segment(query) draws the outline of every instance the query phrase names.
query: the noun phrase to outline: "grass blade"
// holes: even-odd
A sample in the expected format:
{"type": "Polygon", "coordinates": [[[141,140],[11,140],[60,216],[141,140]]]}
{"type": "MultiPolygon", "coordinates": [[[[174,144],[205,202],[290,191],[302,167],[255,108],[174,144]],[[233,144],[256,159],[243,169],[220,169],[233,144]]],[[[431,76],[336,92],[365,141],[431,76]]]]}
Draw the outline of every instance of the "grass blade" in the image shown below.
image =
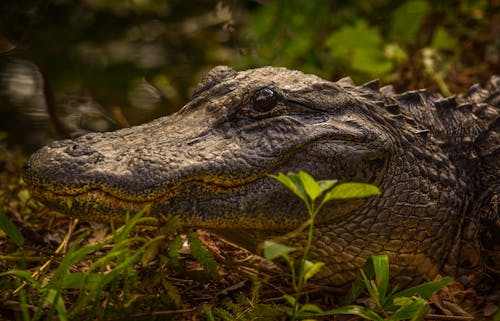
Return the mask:
{"type": "Polygon", "coordinates": [[[24,238],[15,225],[9,218],[5,213],[0,211],[0,229],[4,231],[10,239],[12,239],[17,246],[21,246],[24,242],[24,238]]]}

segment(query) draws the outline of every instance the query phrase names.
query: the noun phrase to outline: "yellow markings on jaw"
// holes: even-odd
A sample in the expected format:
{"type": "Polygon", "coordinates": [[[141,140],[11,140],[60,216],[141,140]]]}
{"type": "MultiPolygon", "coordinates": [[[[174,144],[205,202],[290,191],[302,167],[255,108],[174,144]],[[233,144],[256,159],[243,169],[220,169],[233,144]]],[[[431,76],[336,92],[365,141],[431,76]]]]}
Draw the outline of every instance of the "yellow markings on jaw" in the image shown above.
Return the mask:
{"type": "Polygon", "coordinates": [[[50,191],[38,189],[33,189],[32,192],[33,197],[60,212],[66,215],[74,216],[78,218],[101,221],[110,219],[117,220],[122,220],[126,212],[135,213],[139,211],[148,205],[151,206],[152,202],[134,202],[122,200],[99,190],[95,190],[73,196],[56,194],[50,191]]]}
{"type": "Polygon", "coordinates": [[[73,205],[73,197],[69,196],[66,196],[65,199],[66,204],[68,209],[71,209],[73,205]]]}
{"type": "MultiPolygon", "coordinates": [[[[126,190],[110,187],[104,184],[93,187],[87,185],[83,187],[73,188],[65,187],[57,190],[49,186],[44,188],[40,186],[33,188],[34,191],[36,188],[41,196],[45,195],[50,196],[52,195],[60,197],[67,196],[78,196],[93,193],[97,191],[103,194],[102,197],[110,197],[129,202],[148,202],[168,199],[178,194],[182,185],[191,184],[189,183],[203,185],[207,188],[215,192],[223,192],[229,189],[239,187],[253,182],[267,175],[261,175],[255,174],[242,178],[238,178],[234,179],[229,177],[213,176],[204,175],[202,176],[191,176],[177,182],[168,188],[159,184],[156,189],[152,188],[150,193],[139,195],[129,194],[126,190]]],[[[72,207],[68,203],[68,208],[72,207]]]]}

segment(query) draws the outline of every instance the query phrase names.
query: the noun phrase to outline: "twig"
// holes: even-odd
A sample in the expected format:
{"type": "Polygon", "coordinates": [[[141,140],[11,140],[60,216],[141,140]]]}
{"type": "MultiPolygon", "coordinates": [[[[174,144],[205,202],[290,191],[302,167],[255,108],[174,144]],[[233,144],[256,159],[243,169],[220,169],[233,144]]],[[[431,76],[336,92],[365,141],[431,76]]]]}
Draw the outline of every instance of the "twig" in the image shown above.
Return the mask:
{"type": "Polygon", "coordinates": [[[454,321],[465,321],[474,320],[474,317],[470,316],[450,316],[434,314],[427,314],[425,319],[428,320],[435,320],[454,321]]]}
{"type": "Polygon", "coordinates": [[[58,117],[56,110],[56,104],[53,90],[49,80],[44,73],[40,71],[42,77],[43,85],[43,92],[46,105],[47,112],[52,123],[58,135],[64,138],[69,138],[70,136],[65,127],[58,117]]]}
{"type": "MultiPolygon", "coordinates": [[[[48,268],[53,261],[56,255],[60,254],[61,252],[65,252],[70,239],[75,227],[79,220],[78,219],[74,219],[70,224],[67,232],[64,239],[55,251],[53,255],[40,267],[33,273],[32,277],[36,279],[48,268]]],[[[24,288],[28,283],[27,281],[23,281],[23,282],[12,294],[16,294],[24,288]]]]}

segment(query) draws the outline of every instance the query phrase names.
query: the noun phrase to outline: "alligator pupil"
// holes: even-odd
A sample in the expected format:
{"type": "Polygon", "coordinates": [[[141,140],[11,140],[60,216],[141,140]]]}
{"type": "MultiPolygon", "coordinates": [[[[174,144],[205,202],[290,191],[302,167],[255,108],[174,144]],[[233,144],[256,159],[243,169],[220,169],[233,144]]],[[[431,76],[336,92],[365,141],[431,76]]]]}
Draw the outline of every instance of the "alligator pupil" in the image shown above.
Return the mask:
{"type": "Polygon", "coordinates": [[[278,99],[277,95],[272,89],[265,87],[257,91],[254,95],[252,99],[253,105],[255,109],[256,110],[260,112],[265,112],[269,111],[275,107],[277,103],[278,99]]]}

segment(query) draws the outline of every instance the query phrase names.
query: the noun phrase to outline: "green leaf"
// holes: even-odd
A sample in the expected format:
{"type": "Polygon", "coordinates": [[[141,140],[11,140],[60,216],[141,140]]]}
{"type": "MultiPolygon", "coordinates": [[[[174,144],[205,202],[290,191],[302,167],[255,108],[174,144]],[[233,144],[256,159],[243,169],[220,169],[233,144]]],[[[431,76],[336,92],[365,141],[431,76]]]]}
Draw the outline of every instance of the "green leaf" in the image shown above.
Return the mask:
{"type": "Polygon", "coordinates": [[[307,173],[303,171],[299,171],[298,176],[300,179],[306,193],[313,202],[321,193],[321,189],[319,185],[314,178],[307,173]]]}
{"type": "Polygon", "coordinates": [[[390,317],[385,320],[389,321],[410,320],[419,321],[424,320],[426,315],[430,309],[430,308],[424,299],[420,298],[414,298],[400,297],[394,299],[394,305],[399,306],[399,307],[390,317]]]}
{"type": "Polygon", "coordinates": [[[321,190],[321,192],[324,192],[328,190],[333,187],[333,186],[337,184],[338,180],[321,180],[317,182],[321,190]]]}
{"type": "Polygon", "coordinates": [[[182,266],[181,262],[179,258],[180,257],[179,250],[181,248],[184,241],[181,237],[180,235],[176,235],[173,240],[169,243],[168,248],[169,265],[173,267],[174,268],[179,268],[182,266]]]}
{"type": "Polygon", "coordinates": [[[324,202],[326,202],[335,199],[339,199],[362,198],[377,195],[381,193],[378,187],[372,184],[360,183],[348,182],[350,183],[342,183],[336,186],[330,191],[325,195],[324,202]]]}
{"type": "Polygon", "coordinates": [[[398,297],[410,297],[416,295],[418,295],[424,299],[427,299],[435,292],[448,284],[454,280],[450,277],[446,277],[438,281],[433,281],[429,282],[401,291],[397,293],[392,296],[393,298],[398,297]]]}
{"type": "Polygon", "coordinates": [[[158,256],[159,248],[161,244],[160,242],[157,242],[146,248],[141,257],[141,267],[145,267],[158,256]]]}
{"type": "Polygon", "coordinates": [[[31,195],[29,191],[30,190],[24,189],[20,191],[19,191],[17,195],[17,196],[22,203],[25,204],[31,197],[31,195]]]}
{"type": "Polygon", "coordinates": [[[169,282],[166,278],[162,278],[161,281],[162,285],[166,292],[169,298],[172,300],[176,307],[181,307],[182,305],[182,297],[180,293],[179,294],[179,289],[173,284],[169,282]]]}
{"type": "Polygon", "coordinates": [[[375,280],[377,285],[378,293],[378,300],[382,305],[386,296],[389,283],[389,266],[388,257],[385,255],[377,255],[370,258],[372,262],[375,274],[375,280]]]}
{"type": "Polygon", "coordinates": [[[292,296],[287,294],[283,294],[283,297],[292,307],[295,306],[296,298],[292,296]]]}
{"type": "Polygon", "coordinates": [[[368,292],[371,298],[376,302],[377,302],[377,305],[380,305],[379,296],[379,292],[377,286],[377,284],[372,280],[367,277],[363,270],[361,270],[361,273],[363,281],[368,292]]]}
{"type": "Polygon", "coordinates": [[[306,281],[312,277],[320,271],[320,269],[326,264],[323,262],[319,262],[313,263],[309,261],[306,260],[306,262],[312,263],[310,264],[305,264],[304,267],[305,272],[304,277],[304,281],[306,281]]]}
{"type": "Polygon", "coordinates": [[[196,258],[197,262],[201,264],[204,270],[210,278],[215,279],[218,277],[217,268],[217,264],[211,253],[207,249],[202,243],[199,239],[198,233],[188,233],[187,237],[191,250],[192,255],[196,258]]]}
{"type": "Polygon", "coordinates": [[[320,307],[314,304],[305,304],[301,306],[299,311],[302,312],[307,312],[322,313],[324,312],[320,307]]]}
{"type": "Polygon", "coordinates": [[[288,254],[289,253],[295,251],[296,249],[279,243],[267,240],[265,241],[264,242],[263,249],[264,257],[269,260],[273,260],[281,256],[287,258],[288,254]]]}
{"type": "Polygon", "coordinates": [[[40,289],[40,282],[35,279],[30,273],[24,270],[11,270],[1,273],[0,272],[0,277],[7,276],[11,275],[21,279],[23,279],[30,283],[34,288],[39,289],[40,289]]]}
{"type": "Polygon", "coordinates": [[[396,306],[403,306],[411,304],[414,301],[411,298],[407,297],[396,297],[395,299],[394,297],[393,304],[396,306]]]}
{"type": "Polygon", "coordinates": [[[338,58],[347,60],[352,69],[374,76],[380,76],[385,74],[393,68],[391,61],[387,60],[384,55],[383,46],[383,41],[380,32],[377,28],[367,25],[366,20],[357,20],[354,26],[345,26],[333,33],[327,38],[326,43],[331,50],[333,55],[338,58]]]}
{"type": "Polygon", "coordinates": [[[278,176],[270,175],[272,177],[276,179],[288,188],[294,193],[301,198],[304,202],[309,203],[309,200],[300,179],[297,174],[291,173],[291,172],[286,175],[282,173],[279,173],[278,176]]]}
{"type": "Polygon", "coordinates": [[[368,320],[383,321],[384,319],[376,313],[362,306],[354,305],[347,305],[349,306],[344,306],[340,308],[324,311],[320,313],[301,313],[298,315],[302,318],[308,317],[312,317],[329,316],[339,314],[350,314],[358,316],[368,320]]]}
{"type": "Polygon", "coordinates": [[[393,38],[399,43],[404,45],[410,43],[415,42],[415,35],[420,29],[424,20],[430,9],[429,5],[426,1],[420,0],[406,1],[396,9],[393,16],[391,32],[393,38]]]}
{"type": "Polygon", "coordinates": [[[24,238],[15,225],[9,218],[5,213],[0,211],[0,229],[4,231],[14,242],[17,246],[21,246],[24,242],[24,238]]]}
{"type": "Polygon", "coordinates": [[[306,192],[302,181],[299,175],[299,174],[294,173],[290,172],[286,175],[292,180],[294,188],[294,193],[300,197],[306,204],[310,204],[310,200],[306,192]]]}
{"type": "Polygon", "coordinates": [[[384,56],[388,59],[398,64],[402,64],[408,60],[408,55],[404,49],[396,43],[388,43],[384,48],[384,56]]]}
{"type": "Polygon", "coordinates": [[[280,172],[277,176],[273,175],[269,175],[274,178],[280,182],[288,188],[293,191],[295,188],[293,181],[290,178],[290,177],[280,172]]]}
{"type": "Polygon", "coordinates": [[[103,274],[99,273],[79,272],[75,272],[65,276],[65,277],[61,286],[64,288],[71,289],[90,290],[100,283],[102,280],[103,274]]]}
{"type": "Polygon", "coordinates": [[[59,292],[55,289],[51,289],[49,288],[46,293],[44,301],[44,306],[49,307],[55,307],[56,310],[58,314],[58,319],[62,321],[64,321],[68,320],[67,318],[67,314],[64,302],[59,292]]]}
{"type": "Polygon", "coordinates": [[[441,50],[454,50],[457,46],[458,40],[454,37],[450,36],[448,32],[443,28],[439,27],[434,31],[432,43],[431,47],[441,50]]]}

